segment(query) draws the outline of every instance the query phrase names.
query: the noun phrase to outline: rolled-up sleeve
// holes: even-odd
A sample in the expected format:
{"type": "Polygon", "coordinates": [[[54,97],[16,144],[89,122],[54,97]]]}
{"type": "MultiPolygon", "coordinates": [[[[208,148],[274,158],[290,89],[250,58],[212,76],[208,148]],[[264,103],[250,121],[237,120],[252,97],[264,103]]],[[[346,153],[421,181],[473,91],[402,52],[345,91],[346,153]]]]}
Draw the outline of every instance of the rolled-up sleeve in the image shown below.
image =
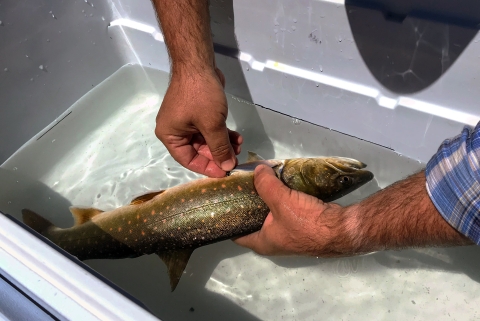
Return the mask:
{"type": "Polygon", "coordinates": [[[428,193],[434,205],[446,221],[456,229],[480,246],[480,131],[480,122],[473,130],[466,127],[463,129],[462,133],[454,138],[445,140],[441,145],[436,153],[427,164],[426,169],[426,185],[428,193]]]}

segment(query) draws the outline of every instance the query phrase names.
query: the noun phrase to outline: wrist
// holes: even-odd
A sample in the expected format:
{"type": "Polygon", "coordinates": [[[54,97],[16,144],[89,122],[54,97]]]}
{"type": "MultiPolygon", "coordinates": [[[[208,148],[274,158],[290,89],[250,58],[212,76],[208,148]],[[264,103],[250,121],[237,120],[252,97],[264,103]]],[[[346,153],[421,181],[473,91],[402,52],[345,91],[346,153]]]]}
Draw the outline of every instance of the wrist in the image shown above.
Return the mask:
{"type": "Polygon", "coordinates": [[[193,56],[178,58],[171,57],[171,69],[172,75],[178,74],[183,75],[183,74],[190,75],[202,75],[208,72],[215,72],[215,65],[213,49],[211,53],[206,53],[193,56]]]}
{"type": "Polygon", "coordinates": [[[360,202],[344,208],[343,215],[344,219],[342,228],[344,232],[347,245],[346,254],[352,255],[356,254],[356,255],[368,253],[376,251],[384,250],[385,246],[375,241],[371,232],[378,227],[373,226],[375,220],[369,219],[365,219],[367,216],[362,209],[364,208],[362,203],[360,202]]]}
{"type": "Polygon", "coordinates": [[[358,253],[364,252],[363,248],[365,244],[365,233],[363,230],[361,222],[360,206],[358,204],[354,204],[344,208],[342,215],[344,217],[342,229],[345,235],[345,239],[347,240],[348,248],[348,254],[358,253]]]}
{"type": "Polygon", "coordinates": [[[176,69],[173,69],[171,75],[170,86],[180,86],[180,88],[188,88],[189,92],[194,92],[200,90],[203,96],[205,90],[210,91],[213,89],[219,89],[223,90],[225,86],[225,78],[222,72],[218,68],[205,66],[201,68],[190,68],[186,66],[181,67],[176,69]]]}
{"type": "Polygon", "coordinates": [[[358,228],[360,224],[357,213],[357,208],[352,206],[348,207],[343,207],[334,203],[324,203],[325,208],[320,212],[318,221],[320,225],[316,226],[316,237],[314,238],[316,243],[314,255],[324,257],[340,257],[353,255],[357,254],[362,244],[361,239],[363,238],[359,232],[358,228]]]}
{"type": "Polygon", "coordinates": [[[171,72],[171,78],[178,78],[183,80],[187,79],[191,79],[197,81],[201,78],[205,79],[207,77],[216,76],[215,71],[215,66],[205,63],[197,63],[192,61],[187,63],[180,62],[175,64],[172,63],[171,72]]]}

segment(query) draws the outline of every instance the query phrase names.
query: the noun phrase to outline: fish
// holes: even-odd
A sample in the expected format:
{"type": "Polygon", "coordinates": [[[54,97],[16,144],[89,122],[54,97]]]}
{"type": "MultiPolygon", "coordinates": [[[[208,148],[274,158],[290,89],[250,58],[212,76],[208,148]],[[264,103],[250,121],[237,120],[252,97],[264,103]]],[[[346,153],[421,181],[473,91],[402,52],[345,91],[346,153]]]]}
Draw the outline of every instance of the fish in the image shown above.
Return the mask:
{"type": "Polygon", "coordinates": [[[351,192],[373,179],[374,175],[369,171],[363,169],[367,166],[358,160],[342,157],[329,157],[299,158],[279,160],[275,159],[265,160],[253,152],[249,152],[247,162],[238,165],[223,178],[201,178],[164,190],[152,192],[136,197],[129,204],[106,212],[96,208],[69,207],[74,219],[74,226],[67,228],[59,228],[43,217],[28,209],[22,209],[22,219],[25,224],[79,260],[135,258],[144,255],[157,254],[167,266],[172,293],[177,286],[193,251],[199,247],[249,234],[261,229],[264,221],[270,210],[258,194],[254,185],[254,168],[262,163],[271,167],[279,179],[290,188],[316,197],[326,202],[331,202],[351,192]]]}

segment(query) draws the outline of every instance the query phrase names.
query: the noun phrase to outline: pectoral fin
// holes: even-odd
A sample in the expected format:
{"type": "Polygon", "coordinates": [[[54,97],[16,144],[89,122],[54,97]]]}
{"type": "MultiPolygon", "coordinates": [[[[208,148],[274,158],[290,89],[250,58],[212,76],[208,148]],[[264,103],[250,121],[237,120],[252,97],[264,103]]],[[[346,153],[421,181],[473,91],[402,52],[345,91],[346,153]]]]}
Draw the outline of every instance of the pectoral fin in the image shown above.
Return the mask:
{"type": "Polygon", "coordinates": [[[257,166],[263,164],[275,169],[276,168],[283,166],[284,162],[283,160],[279,160],[273,159],[266,160],[261,157],[254,152],[248,151],[247,162],[238,165],[231,171],[227,173],[227,176],[235,175],[244,172],[253,172],[257,166]]]}
{"type": "Polygon", "coordinates": [[[104,211],[94,208],[83,208],[71,207],[69,208],[74,218],[75,222],[75,226],[77,226],[85,223],[89,221],[94,217],[99,214],[103,213],[104,211]]]}
{"type": "Polygon", "coordinates": [[[135,198],[131,201],[130,205],[135,205],[143,203],[152,199],[156,196],[164,192],[164,190],[161,190],[163,191],[149,193],[139,196],[135,198]]]}
{"type": "Polygon", "coordinates": [[[162,253],[156,254],[161,258],[168,268],[168,272],[170,280],[171,289],[172,293],[175,289],[184,271],[190,257],[193,251],[192,249],[183,249],[181,250],[173,251],[162,253]]]}
{"type": "Polygon", "coordinates": [[[250,162],[264,160],[264,158],[263,158],[254,152],[248,151],[247,162],[250,162]]]}

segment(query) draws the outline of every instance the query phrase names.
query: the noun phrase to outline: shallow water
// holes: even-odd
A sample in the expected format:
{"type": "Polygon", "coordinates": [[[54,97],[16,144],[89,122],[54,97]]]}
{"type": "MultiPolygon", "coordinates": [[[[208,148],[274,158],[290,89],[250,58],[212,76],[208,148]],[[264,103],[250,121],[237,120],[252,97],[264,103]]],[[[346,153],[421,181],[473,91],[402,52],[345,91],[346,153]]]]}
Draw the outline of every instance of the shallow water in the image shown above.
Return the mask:
{"type": "MultiPolygon", "coordinates": [[[[326,260],[313,258],[265,258],[237,246],[229,240],[196,250],[176,291],[171,294],[165,267],[156,255],[122,260],[93,260],[86,263],[145,303],[151,311],[163,320],[210,320],[214,319],[245,320],[364,320],[393,319],[448,320],[453,319],[472,320],[478,318],[480,272],[478,268],[480,253],[477,247],[391,251],[358,257],[326,260]]],[[[9,188],[0,192],[0,209],[19,218],[21,208],[28,207],[63,227],[71,226],[73,221],[68,210],[69,205],[92,206],[107,210],[126,204],[135,196],[153,190],[160,190],[201,177],[178,165],[154,135],[154,120],[169,79],[165,73],[131,64],[121,69],[82,98],[0,167],[0,178],[9,188]]],[[[362,199],[372,193],[420,169],[424,165],[379,146],[252,105],[237,98],[228,96],[230,111],[228,126],[242,133],[245,139],[240,161],[245,160],[246,150],[252,150],[267,158],[280,158],[327,155],[353,157],[366,163],[375,176],[375,180],[340,200],[345,205],[362,199]]]]}

